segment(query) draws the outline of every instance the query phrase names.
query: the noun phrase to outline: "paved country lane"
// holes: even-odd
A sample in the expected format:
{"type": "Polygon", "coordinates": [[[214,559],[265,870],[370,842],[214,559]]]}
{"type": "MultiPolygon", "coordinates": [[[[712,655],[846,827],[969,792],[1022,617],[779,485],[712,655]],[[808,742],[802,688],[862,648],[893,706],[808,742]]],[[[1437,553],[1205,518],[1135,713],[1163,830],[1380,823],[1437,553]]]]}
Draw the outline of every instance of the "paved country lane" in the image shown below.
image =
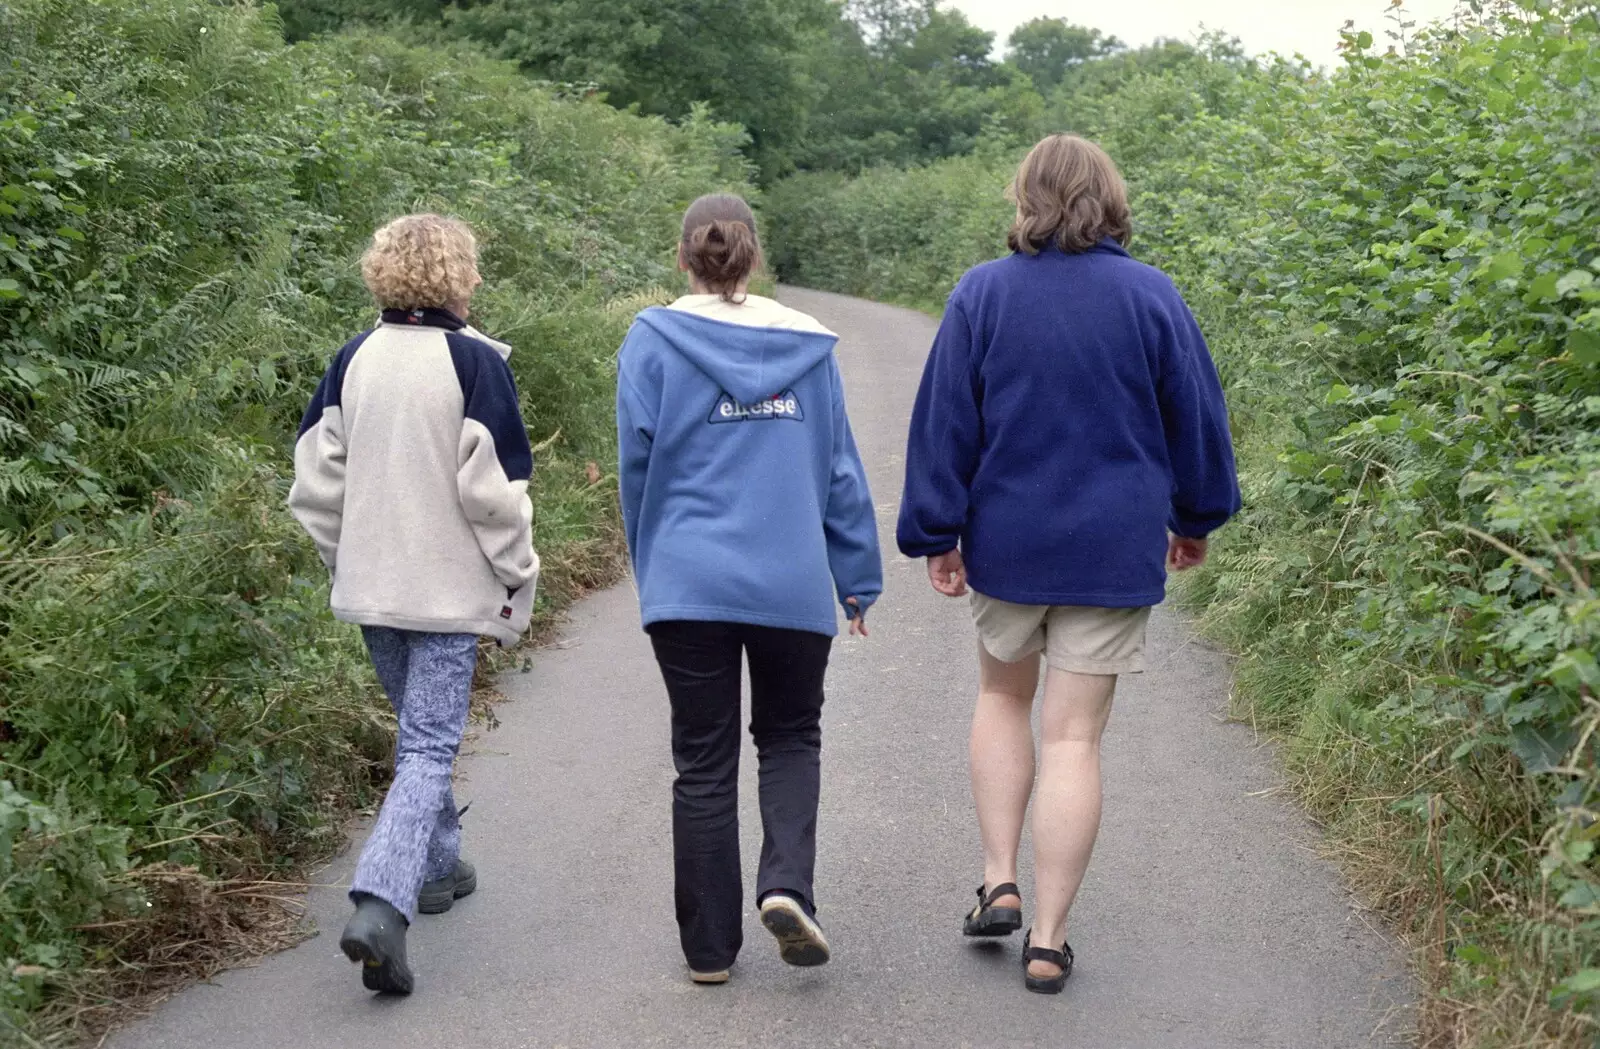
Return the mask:
{"type": "MultiPolygon", "coordinates": [[[[532,672],[506,677],[500,728],[479,738],[461,767],[466,849],[479,868],[481,889],[444,917],[420,918],[409,939],[419,990],[410,1000],[375,1000],[336,948],[355,847],[320,875],[309,906],[323,933],[296,949],[190,990],[108,1042],[116,1049],[713,1049],[887,1046],[921,1049],[1338,1049],[1403,1043],[1411,989],[1400,954],[1350,902],[1302,817],[1278,794],[1271,757],[1246,728],[1223,721],[1229,684],[1226,664],[1165,611],[1152,620],[1150,673],[1123,682],[1105,747],[1106,803],[1102,840],[1071,924],[1079,968],[1061,997],[1030,996],[1020,985],[1020,936],[993,948],[972,944],[958,930],[982,872],[965,768],[966,731],[977,674],[965,603],[940,600],[927,586],[921,565],[888,555],[886,597],[873,613],[871,640],[840,640],[829,681],[817,893],[836,958],[816,971],[783,967],[747,900],[746,947],[729,986],[702,988],[687,983],[671,913],[668,708],[627,583],[577,605],[560,645],[536,655],[532,672]]],[[[780,297],[839,331],[853,424],[875,488],[886,552],[892,550],[906,420],[935,322],[915,312],[789,288],[780,297]]],[[[759,847],[752,752],[747,741],[741,805],[749,879],[759,847]]]]}

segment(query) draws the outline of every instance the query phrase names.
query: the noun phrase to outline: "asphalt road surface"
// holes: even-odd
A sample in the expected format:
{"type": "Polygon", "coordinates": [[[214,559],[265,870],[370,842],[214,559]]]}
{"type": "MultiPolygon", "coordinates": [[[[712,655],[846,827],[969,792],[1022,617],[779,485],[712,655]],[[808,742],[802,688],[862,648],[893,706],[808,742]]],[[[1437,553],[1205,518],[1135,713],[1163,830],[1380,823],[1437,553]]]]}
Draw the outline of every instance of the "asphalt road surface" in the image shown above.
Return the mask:
{"type": "MultiPolygon", "coordinates": [[[[917,313],[821,293],[786,289],[781,297],[837,330],[853,425],[874,486],[886,556],[886,596],[873,612],[871,640],[840,639],[828,681],[817,897],[835,959],[817,970],[786,968],[746,899],[746,944],[729,985],[699,988],[688,983],[672,918],[667,702],[627,583],[577,605],[558,645],[536,654],[530,671],[506,677],[498,730],[479,736],[460,765],[466,851],[480,871],[480,890],[442,917],[420,917],[409,938],[419,989],[407,1000],[373,998],[336,947],[355,847],[319,875],[308,905],[323,933],[295,949],[189,990],[109,1042],[116,1049],[492,1049],[823,1047],[1158,1049],[1321,1049],[1406,1044],[1412,988],[1401,951],[1351,902],[1304,820],[1279,792],[1270,749],[1223,715],[1230,686],[1226,663],[1165,610],[1152,619],[1150,672],[1122,681],[1105,747],[1106,806],[1102,838],[1069,927],[1079,966],[1062,996],[1029,995],[1021,986],[1020,937],[985,947],[959,935],[982,869],[966,771],[966,733],[976,684],[975,645],[965,602],[941,599],[928,588],[922,566],[892,553],[906,421],[935,322],[917,313]]],[[[759,847],[752,753],[747,740],[740,799],[748,886],[759,847]]]]}

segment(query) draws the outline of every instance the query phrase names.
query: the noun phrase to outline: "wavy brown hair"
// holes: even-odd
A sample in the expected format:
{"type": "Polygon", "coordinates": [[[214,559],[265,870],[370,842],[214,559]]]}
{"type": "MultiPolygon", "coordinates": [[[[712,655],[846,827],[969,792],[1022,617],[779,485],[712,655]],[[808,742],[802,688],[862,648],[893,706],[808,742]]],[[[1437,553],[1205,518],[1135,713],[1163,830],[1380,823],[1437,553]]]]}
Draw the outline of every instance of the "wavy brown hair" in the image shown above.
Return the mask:
{"type": "Polygon", "coordinates": [[[1038,143],[1023,161],[1006,196],[1017,205],[1016,219],[1007,237],[1011,250],[1035,255],[1053,241],[1066,253],[1083,253],[1108,236],[1125,246],[1132,232],[1126,185],[1112,158],[1097,144],[1074,135],[1055,134],[1038,143]]]}
{"type": "Polygon", "coordinates": [[[738,289],[763,262],[753,211],[745,200],[732,194],[716,194],[701,197],[690,206],[684,217],[680,250],[680,261],[699,283],[729,302],[741,301],[738,289]]]}

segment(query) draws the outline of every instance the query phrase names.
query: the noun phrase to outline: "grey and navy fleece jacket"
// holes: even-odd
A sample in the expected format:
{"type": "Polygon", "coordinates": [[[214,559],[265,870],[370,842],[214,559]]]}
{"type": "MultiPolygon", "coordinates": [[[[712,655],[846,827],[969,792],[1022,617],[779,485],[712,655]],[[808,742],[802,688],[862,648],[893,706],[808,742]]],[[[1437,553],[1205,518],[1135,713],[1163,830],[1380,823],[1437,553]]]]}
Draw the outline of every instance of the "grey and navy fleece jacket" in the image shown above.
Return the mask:
{"type": "Polygon", "coordinates": [[[528,489],[533,463],[505,345],[483,336],[446,310],[385,310],[377,327],[354,338],[337,353],[305,413],[295,450],[295,478],[289,498],[291,511],[310,534],[333,577],[331,604],[336,618],[351,623],[437,633],[474,633],[512,644],[528,627],[540,563],[532,544],[532,507],[528,489]]]}

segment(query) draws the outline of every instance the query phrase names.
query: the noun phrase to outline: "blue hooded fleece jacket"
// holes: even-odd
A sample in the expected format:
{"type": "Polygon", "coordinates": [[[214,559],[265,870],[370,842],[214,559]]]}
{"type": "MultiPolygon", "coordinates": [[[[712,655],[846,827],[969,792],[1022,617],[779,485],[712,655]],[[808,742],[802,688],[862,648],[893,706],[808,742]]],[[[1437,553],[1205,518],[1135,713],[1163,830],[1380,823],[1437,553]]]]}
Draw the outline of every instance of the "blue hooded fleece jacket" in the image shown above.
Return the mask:
{"type": "Polygon", "coordinates": [[[971,588],[990,597],[1021,604],[1145,607],[1164,600],[1168,533],[1202,539],[1236,513],[1241,504],[1226,410],[1216,369],[1197,324],[1171,281],[1108,238],[1083,254],[1069,254],[1052,245],[1035,256],[1019,253],[977,266],[965,275],[952,294],[925,369],[912,420],[897,541],[902,552],[917,559],[961,548],[971,588]]]}
{"type": "Polygon", "coordinates": [[[882,570],[873,502],[847,418],[840,373],[832,351],[838,338],[809,317],[756,295],[736,304],[704,294],[640,312],[620,352],[617,401],[621,502],[645,625],[672,620],[736,622],[836,635],[837,606],[854,597],[863,611],[882,593],[882,570]]]}

